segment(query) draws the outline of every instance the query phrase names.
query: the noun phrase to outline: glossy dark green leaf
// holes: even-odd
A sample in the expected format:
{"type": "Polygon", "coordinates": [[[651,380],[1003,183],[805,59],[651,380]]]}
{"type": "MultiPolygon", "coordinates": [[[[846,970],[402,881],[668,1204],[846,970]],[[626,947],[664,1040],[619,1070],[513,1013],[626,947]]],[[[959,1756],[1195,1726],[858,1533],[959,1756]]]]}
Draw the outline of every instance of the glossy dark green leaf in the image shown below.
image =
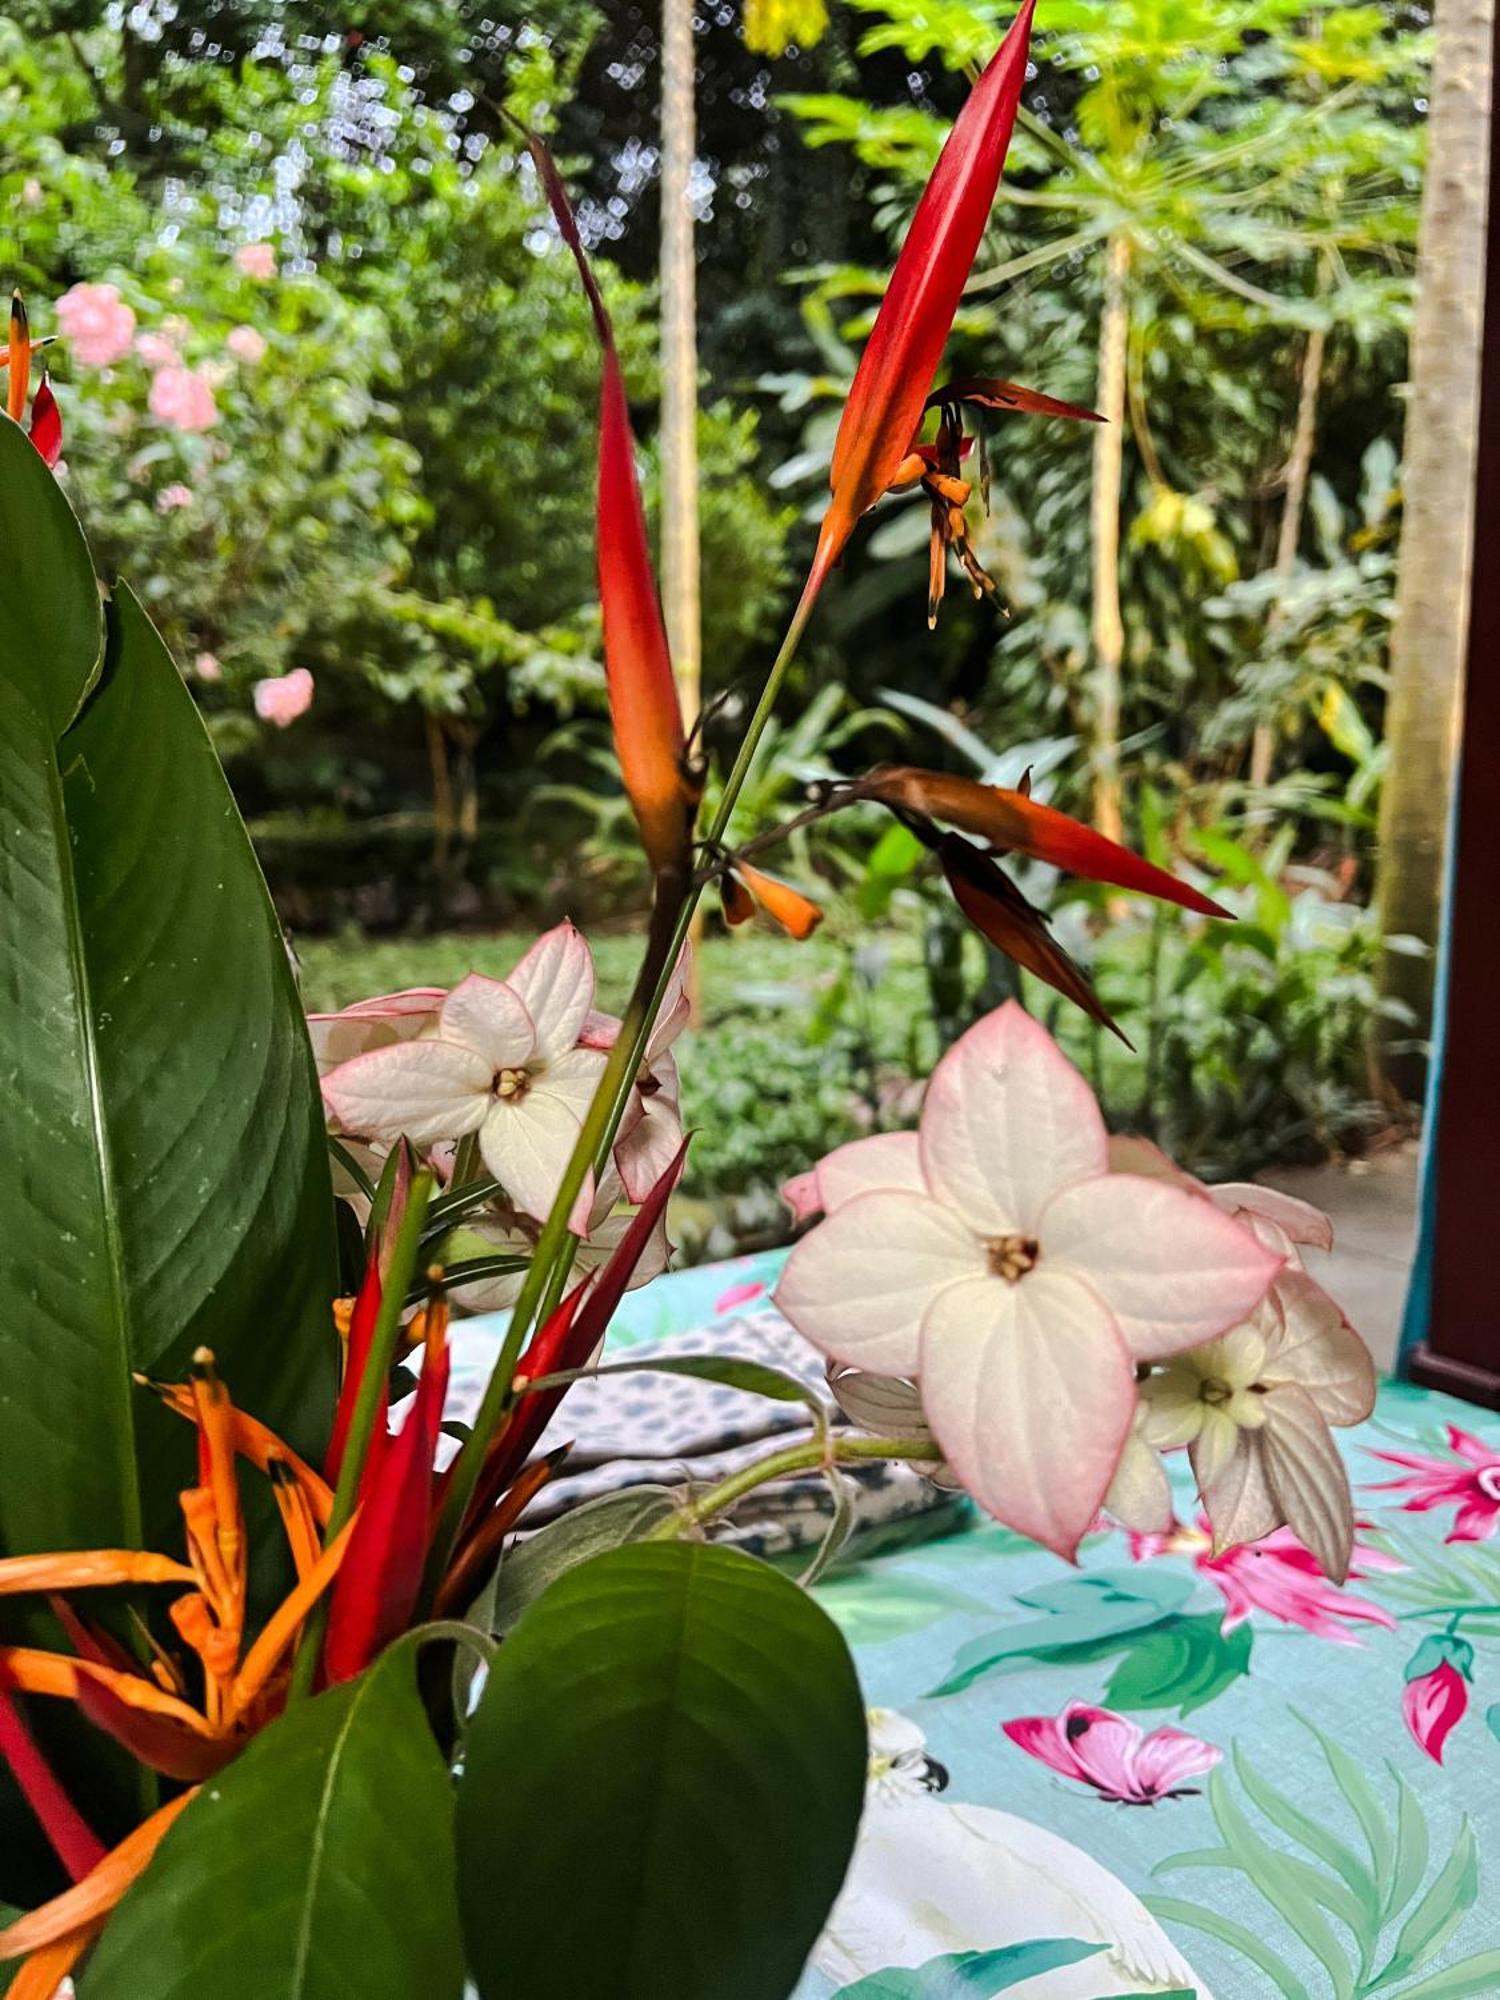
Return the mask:
{"type": "Polygon", "coordinates": [[[417,1696],[415,1646],[404,1642],[361,1677],[290,1709],[201,1792],[170,1830],[150,1868],[122,1902],[81,1982],[81,2000],[309,2000],[455,2000],[464,1986],[454,1889],[453,1783],[417,1696]]]}
{"type": "Polygon", "coordinates": [[[483,1616],[477,1621],[498,1637],[508,1633],[524,1612],[561,1574],[602,1553],[643,1539],[674,1512],[679,1499],[667,1488],[649,1483],[598,1496],[550,1522],[509,1549],[494,1574],[483,1601],[483,1616]]]}
{"type": "Polygon", "coordinates": [[[862,1702],[849,1653],[828,1617],[793,1584],[753,1559],[708,1544],[656,1543],[616,1550],[569,1570],[532,1606],[501,1649],[470,1730],[458,1811],[460,1905],[472,1976],[486,2000],[545,1994],[605,1994],[625,2000],[786,2000],[848,1866],[864,1791],[866,1743],[862,1702]]]}
{"type": "Polygon", "coordinates": [[[325,1328],[334,1275],[331,1202],[315,1079],[289,968],[256,862],[194,704],[143,611],[123,588],[111,606],[102,673],[99,599],[81,534],[52,478],[21,432],[0,425],[0,545],[26,555],[0,564],[0,1023],[6,1109],[0,1179],[0,1545],[9,1550],[140,1541],[145,1527],[169,1533],[184,1457],[141,1442],[142,1426],[165,1425],[130,1381],[132,1369],[173,1370],[201,1340],[211,1342],[238,1398],[271,1423],[317,1424],[334,1360],[325,1328]]]}

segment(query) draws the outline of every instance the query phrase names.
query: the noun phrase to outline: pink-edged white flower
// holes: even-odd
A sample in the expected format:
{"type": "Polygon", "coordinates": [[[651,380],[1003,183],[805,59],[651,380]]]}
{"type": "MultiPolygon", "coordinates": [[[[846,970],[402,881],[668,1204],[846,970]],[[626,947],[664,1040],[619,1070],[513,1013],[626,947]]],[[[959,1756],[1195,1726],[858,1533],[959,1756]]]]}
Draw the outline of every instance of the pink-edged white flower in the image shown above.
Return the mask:
{"type": "MultiPolygon", "coordinates": [[[[641,1067],[617,1135],[613,1157],[628,1199],[637,1203],[645,1199],[675,1157],[682,1140],[679,1073],[672,1046],[691,1018],[690,947],[685,947],[675,967],[643,1053],[641,1067]]],[[[579,1038],[585,1047],[606,1051],[613,1046],[621,1027],[618,1018],[591,1010],[579,1038]]]]}
{"type": "Polygon", "coordinates": [[[842,1202],[794,1249],[776,1290],[777,1304],[805,1337],[836,1360],[917,1382],[927,1420],[964,1487],[998,1519],[1071,1559],[1115,1473],[1136,1409],[1136,1366],[1209,1340],[1244,1318],[1262,1298],[1281,1261],[1206,1202],[1161,1182],[1106,1172],[1107,1136],[1093,1093],[1047,1034],[1016,1003],[1008,1003],[967,1032],[940,1062],[928,1086],[917,1137],[922,1187],[875,1187],[842,1202]]]}
{"type": "MultiPolygon", "coordinates": [[[[1259,1543],[1234,1546],[1215,1556],[1207,1520],[1194,1527],[1175,1527],[1169,1535],[1131,1536],[1131,1548],[1136,1561],[1170,1553],[1190,1556],[1198,1572],[1221,1592],[1227,1606],[1220,1630],[1229,1634],[1257,1610],[1318,1637],[1353,1646],[1359,1642],[1345,1625],[1363,1623],[1394,1630],[1396,1618],[1384,1608],[1332,1584],[1315,1557],[1288,1528],[1279,1529],[1259,1543]]],[[[1374,1575],[1401,1571],[1403,1564],[1385,1551],[1355,1540],[1347,1581],[1363,1581],[1374,1575]]]]}
{"type": "Polygon", "coordinates": [[[309,669],[296,668],[284,675],[256,681],[253,691],[254,708],[258,716],[278,728],[285,729],[307,712],[314,698],[315,680],[309,669]]]}
{"type": "Polygon", "coordinates": [[[264,358],[268,348],[268,342],[258,330],[248,325],[238,325],[230,331],[226,338],[225,345],[228,352],[236,361],[249,366],[258,365],[264,358]]]}
{"type": "Polygon", "coordinates": [[[221,663],[215,654],[207,650],[199,652],[195,657],[193,670],[196,678],[203,682],[213,684],[222,681],[223,671],[221,663]]]}
{"type": "Polygon", "coordinates": [[[1186,1781],[1205,1774],[1222,1760],[1220,1748],[1173,1727],[1160,1727],[1146,1734],[1131,1719],[1109,1710],[1073,1701],[1055,1717],[1023,1717],[1001,1724],[1003,1733],[1020,1748],[1063,1777],[1091,1786],[1104,1800],[1144,1807],[1197,1790],[1186,1781]]]}
{"type": "Polygon", "coordinates": [[[1403,1511],[1426,1511],[1452,1505],[1457,1511],[1444,1541],[1451,1543],[1490,1540],[1500,1529],[1500,1452],[1489,1448],[1481,1439],[1451,1424],[1446,1427],[1452,1459],[1423,1454],[1371,1451],[1371,1456],[1403,1470],[1403,1478],[1374,1484],[1369,1490],[1406,1493],[1409,1497],[1402,1502],[1403,1511]]]}
{"type": "Polygon", "coordinates": [[[1406,1669],[1402,1707],[1403,1717],[1414,1740],[1435,1762],[1442,1764],[1445,1740],[1467,1711],[1474,1656],[1473,1647],[1452,1631],[1424,1636],[1406,1669]]]}
{"type": "Polygon", "coordinates": [[[896,1132],[854,1140],[834,1150],[810,1171],[785,1181],[780,1192],[798,1224],[819,1215],[831,1215],[857,1194],[877,1189],[907,1188],[918,1193],[927,1191],[921,1170],[919,1136],[914,1132],[896,1132]]]}
{"type": "Polygon", "coordinates": [[[547,1213],[607,1059],[603,1051],[575,1046],[594,999],[594,968],[587,943],[569,922],[544,934],[503,982],[472,973],[441,1001],[434,1033],[359,1055],[324,1076],[323,1097],[346,1130],[391,1143],[403,1135],[419,1147],[476,1133],[485,1166],[523,1213],[542,1219],[547,1213]]]}
{"type": "Polygon", "coordinates": [[[110,284],[76,283],[55,302],[56,320],[76,359],[89,366],[113,366],[131,352],[136,324],[135,312],[121,297],[117,286],[110,284]]]}
{"type": "Polygon", "coordinates": [[[255,242],[242,245],[235,251],[233,260],[236,267],[242,274],[260,281],[267,281],[275,277],[277,270],[276,252],[273,245],[268,242],[255,242]]]}
{"type": "Polygon", "coordinates": [[[163,515],[193,506],[194,496],[192,489],[181,481],[169,483],[157,496],[155,504],[157,512],[163,515]]]}
{"type": "Polygon", "coordinates": [[[158,369],[153,377],[148,398],[149,413],[160,422],[182,433],[199,433],[217,425],[219,413],[214,397],[212,384],[207,375],[174,362],[158,369]]]}
{"type": "Polygon", "coordinates": [[[320,1078],[356,1056],[436,1032],[441,1005],[447,996],[445,988],[417,988],[369,998],[336,1012],[311,1013],[306,1018],[320,1078]]]}

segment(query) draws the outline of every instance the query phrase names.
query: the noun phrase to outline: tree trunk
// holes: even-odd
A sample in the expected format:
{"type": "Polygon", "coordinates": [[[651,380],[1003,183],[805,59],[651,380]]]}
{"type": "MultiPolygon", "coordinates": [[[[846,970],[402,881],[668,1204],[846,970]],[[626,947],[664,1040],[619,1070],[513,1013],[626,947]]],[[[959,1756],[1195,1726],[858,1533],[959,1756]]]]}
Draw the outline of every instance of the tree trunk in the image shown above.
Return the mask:
{"type": "Polygon", "coordinates": [[[446,902],[454,826],[454,800],[446,734],[441,717],[425,710],[423,717],[433,793],[433,873],[440,902],[446,902]]]}
{"type": "MultiPolygon", "coordinates": [[[[1478,382],[1484,281],[1493,0],[1437,0],[1427,171],[1423,195],[1403,472],[1403,519],[1386,730],[1390,759],[1381,800],[1377,908],[1383,933],[1415,935],[1434,946],[1438,937],[1446,827],[1456,759],[1472,545],[1478,382]]],[[[1392,1091],[1406,1100],[1420,1097],[1425,1059],[1395,1045],[1430,1033],[1434,960],[1387,952],[1382,961],[1382,993],[1411,1011],[1415,1024],[1382,1023],[1381,1072],[1392,1091]]]]}
{"type": "Polygon", "coordinates": [[[1092,636],[1095,728],[1093,818],[1098,831],[1117,841],[1122,837],[1119,754],[1124,633],[1120,602],[1119,560],[1129,308],[1128,283],[1131,249],[1129,238],[1122,233],[1111,237],[1107,245],[1097,371],[1096,407],[1105,420],[1095,432],[1091,519],[1092,547],[1092,636]]]}
{"type": "MultiPolygon", "coordinates": [[[[1302,360],[1297,418],[1284,477],[1284,500],[1279,526],[1275,573],[1282,578],[1290,578],[1295,566],[1316,435],[1317,402],[1326,346],[1326,330],[1318,326],[1309,333],[1302,360]]],[[[1275,738],[1269,719],[1262,719],[1254,729],[1249,778],[1252,788],[1262,789],[1270,779],[1275,738]]],[[[1278,600],[1272,604],[1267,623],[1269,631],[1274,631],[1282,615],[1278,600]]]]}
{"type": "MultiPolygon", "coordinates": [[[[694,223],[689,189],[696,148],[694,0],[662,0],[661,211],[660,271],[662,400],[660,433],[663,608],[682,708],[689,729],[695,724],[701,705],[700,545],[697,441],[698,383],[694,223]]],[[[701,933],[701,915],[695,913],[691,940],[696,947],[701,933]]],[[[691,989],[695,1017],[698,1000],[695,983],[691,989]]]]}

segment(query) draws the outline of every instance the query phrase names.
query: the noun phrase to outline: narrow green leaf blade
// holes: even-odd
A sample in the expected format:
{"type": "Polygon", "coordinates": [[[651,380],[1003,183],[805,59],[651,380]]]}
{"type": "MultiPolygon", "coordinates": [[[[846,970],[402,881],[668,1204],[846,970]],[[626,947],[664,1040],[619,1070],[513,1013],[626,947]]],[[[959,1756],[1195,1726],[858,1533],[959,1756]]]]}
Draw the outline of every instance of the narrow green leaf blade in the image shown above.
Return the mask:
{"type": "Polygon", "coordinates": [[[291,1709],[202,1791],[170,1831],[147,1874],[132,1888],[111,1921],[80,1986],[86,2000],[203,2000],[350,2000],[457,2000],[464,1986],[454,1887],[453,1785],[417,1695],[414,1646],[403,1643],[359,1678],[291,1709]]]}
{"type": "Polygon", "coordinates": [[[460,1903],[471,1977],[487,2000],[542,1993],[606,1993],[623,2000],[786,2000],[839,1888],[853,1844],[864,1793],[866,1742],[862,1702],[849,1653],[828,1617],[798,1587],[753,1559],[710,1545],[659,1543],[618,1549],[568,1571],[526,1614],[501,1650],[470,1728],[458,1813],[460,1903]]]}

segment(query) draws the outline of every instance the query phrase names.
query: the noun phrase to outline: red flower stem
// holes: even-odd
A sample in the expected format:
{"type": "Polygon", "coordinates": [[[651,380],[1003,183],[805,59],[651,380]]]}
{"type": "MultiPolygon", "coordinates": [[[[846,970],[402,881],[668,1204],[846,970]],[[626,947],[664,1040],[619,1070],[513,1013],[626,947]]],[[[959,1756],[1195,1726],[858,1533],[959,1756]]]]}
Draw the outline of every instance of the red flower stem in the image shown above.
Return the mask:
{"type": "MultiPolygon", "coordinates": [[[[376,1423],[383,1420],[390,1372],[393,1365],[405,1300],[420,1253],[422,1231],[434,1184],[432,1173],[424,1170],[414,1176],[385,1274],[382,1301],[362,1373],[322,1547],[328,1548],[352,1516],[376,1423]]],[[[312,1690],[327,1619],[329,1596],[325,1591],[306,1623],[294,1663],[288,1700],[295,1701],[312,1690]]]]}

